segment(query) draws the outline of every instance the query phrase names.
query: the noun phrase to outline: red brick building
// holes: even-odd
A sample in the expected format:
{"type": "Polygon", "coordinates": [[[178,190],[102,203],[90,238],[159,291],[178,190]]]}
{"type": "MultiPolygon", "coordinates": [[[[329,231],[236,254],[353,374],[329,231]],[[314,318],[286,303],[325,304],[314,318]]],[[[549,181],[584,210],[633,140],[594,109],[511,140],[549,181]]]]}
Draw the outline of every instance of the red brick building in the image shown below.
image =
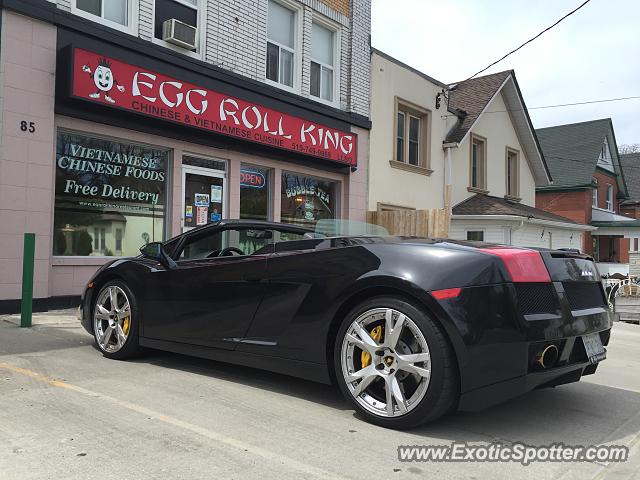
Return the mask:
{"type": "Polygon", "coordinates": [[[539,188],[536,192],[536,207],[598,228],[583,235],[583,251],[594,256],[603,275],[618,273],[628,273],[629,253],[636,244],[640,231],[640,223],[628,217],[639,218],[635,214],[640,204],[627,205],[629,194],[618,151],[611,118],[540,129],[536,131],[554,182],[551,186],[539,188]]]}

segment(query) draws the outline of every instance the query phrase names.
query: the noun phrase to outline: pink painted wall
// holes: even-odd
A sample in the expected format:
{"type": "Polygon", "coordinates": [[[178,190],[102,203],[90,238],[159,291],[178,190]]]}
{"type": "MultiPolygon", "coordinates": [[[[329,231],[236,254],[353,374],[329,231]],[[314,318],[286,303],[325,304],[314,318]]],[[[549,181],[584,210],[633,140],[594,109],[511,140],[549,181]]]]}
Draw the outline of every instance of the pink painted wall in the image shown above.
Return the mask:
{"type": "Polygon", "coordinates": [[[56,27],[4,10],[2,14],[2,53],[0,60],[2,122],[0,128],[0,299],[17,299],[21,297],[22,249],[23,232],[34,232],[36,236],[36,252],[34,297],[47,297],[49,293],[50,259],[52,228],[54,173],[54,98],[56,27]],[[34,122],[35,131],[31,133],[20,129],[21,121],[34,122]]]}

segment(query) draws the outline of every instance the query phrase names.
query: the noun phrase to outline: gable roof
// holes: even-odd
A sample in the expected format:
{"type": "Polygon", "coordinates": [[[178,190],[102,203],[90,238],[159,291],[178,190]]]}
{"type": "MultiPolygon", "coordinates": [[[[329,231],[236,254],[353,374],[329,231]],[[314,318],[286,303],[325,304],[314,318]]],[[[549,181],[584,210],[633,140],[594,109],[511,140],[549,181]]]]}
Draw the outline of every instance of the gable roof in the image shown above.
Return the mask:
{"type": "Polygon", "coordinates": [[[471,79],[457,84],[450,84],[449,108],[455,111],[463,111],[462,117],[458,123],[447,135],[446,142],[451,143],[457,143],[461,142],[485,109],[488,104],[494,97],[512,73],[512,71],[501,72],[471,79]]]}
{"type": "Polygon", "coordinates": [[[566,223],[570,224],[581,225],[573,220],[533,207],[521,203],[508,200],[504,198],[481,194],[476,194],[453,207],[452,212],[453,215],[504,215],[517,216],[542,220],[566,223]]]}
{"type": "Polygon", "coordinates": [[[628,199],[623,203],[636,203],[640,202],[640,153],[633,153],[629,154],[625,154],[619,155],[620,165],[626,182],[628,199]]]}
{"type": "Polygon", "coordinates": [[[502,94],[509,118],[525,154],[537,186],[547,186],[551,181],[552,177],[548,168],[525,104],[513,70],[509,70],[475,78],[458,83],[450,85],[448,110],[458,116],[458,122],[448,133],[444,143],[460,144],[474,127],[491,102],[498,94],[502,94]]]}
{"type": "Polygon", "coordinates": [[[554,187],[571,186],[590,186],[601,149],[609,127],[607,119],[606,119],[542,128],[536,131],[554,180],[554,187]]]}

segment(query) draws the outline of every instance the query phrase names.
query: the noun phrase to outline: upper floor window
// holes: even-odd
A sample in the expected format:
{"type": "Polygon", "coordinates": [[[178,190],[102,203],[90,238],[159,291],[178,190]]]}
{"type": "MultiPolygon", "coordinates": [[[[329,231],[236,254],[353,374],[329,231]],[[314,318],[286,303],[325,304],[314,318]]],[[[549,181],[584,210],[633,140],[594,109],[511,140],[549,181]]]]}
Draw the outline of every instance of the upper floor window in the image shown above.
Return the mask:
{"type": "Polygon", "coordinates": [[[334,90],[335,76],[334,71],[336,36],[336,32],[315,22],[312,24],[311,47],[310,78],[310,94],[314,96],[330,102],[334,102],[334,90]]]}
{"type": "Polygon", "coordinates": [[[129,27],[130,25],[129,12],[131,0],[75,0],[74,5],[74,11],[79,14],[116,28],[129,27]]]}
{"type": "Polygon", "coordinates": [[[598,208],[598,194],[597,187],[594,187],[592,190],[592,207],[597,208],[598,208]]]}
{"type": "Polygon", "coordinates": [[[395,138],[394,156],[393,161],[407,164],[425,169],[429,169],[429,137],[430,111],[400,99],[396,99],[395,117],[395,126],[394,130],[395,138]]]}
{"type": "Polygon", "coordinates": [[[278,3],[273,0],[269,0],[268,7],[267,32],[267,55],[266,76],[268,80],[290,87],[294,86],[294,71],[296,48],[296,12],[278,3]]]}
{"type": "Polygon", "coordinates": [[[519,197],[519,153],[517,150],[507,147],[506,152],[506,195],[515,198],[519,197]]]}
{"type": "Polygon", "coordinates": [[[155,42],[158,42],[170,48],[183,52],[197,52],[198,48],[198,32],[197,34],[199,10],[198,0],[155,0],[154,31],[155,42]],[[173,43],[164,41],[164,25],[166,21],[174,19],[181,23],[176,23],[176,33],[181,26],[182,28],[182,34],[177,36],[186,43],[175,41],[173,43]],[[194,44],[194,48],[189,48],[188,44],[194,44]],[[180,24],[186,24],[186,27],[180,24]],[[195,28],[196,34],[193,34],[195,28]],[[186,28],[188,32],[184,31],[186,28]]]}
{"type": "Polygon", "coordinates": [[[470,188],[481,190],[486,190],[487,184],[487,176],[486,172],[487,168],[486,161],[486,141],[485,139],[474,134],[471,135],[470,160],[470,188]]]}
{"type": "Polygon", "coordinates": [[[606,209],[612,211],[613,211],[613,186],[609,184],[608,186],[607,184],[606,204],[606,209]]]}

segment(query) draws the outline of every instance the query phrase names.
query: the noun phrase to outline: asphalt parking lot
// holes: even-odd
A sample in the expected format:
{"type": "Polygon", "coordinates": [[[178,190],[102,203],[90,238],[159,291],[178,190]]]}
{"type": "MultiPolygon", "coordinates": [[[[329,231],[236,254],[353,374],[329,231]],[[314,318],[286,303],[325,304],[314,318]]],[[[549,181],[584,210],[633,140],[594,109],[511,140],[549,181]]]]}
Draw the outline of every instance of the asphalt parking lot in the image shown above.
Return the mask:
{"type": "Polygon", "coordinates": [[[456,413],[437,422],[409,432],[390,431],[365,423],[357,418],[335,388],[261,371],[155,351],[133,362],[108,361],[92,346],[92,339],[68,312],[37,316],[33,329],[19,329],[16,316],[0,318],[0,479],[100,479],[335,478],[448,478],[543,479],[640,478],[640,327],[616,323],[607,359],[595,374],[576,384],[535,392],[480,413],[456,413]],[[455,440],[481,444],[495,441],[546,445],[557,442],[574,445],[613,444],[630,446],[630,459],[623,463],[537,463],[525,467],[515,463],[405,463],[397,459],[397,446],[449,444],[455,440]]]}

